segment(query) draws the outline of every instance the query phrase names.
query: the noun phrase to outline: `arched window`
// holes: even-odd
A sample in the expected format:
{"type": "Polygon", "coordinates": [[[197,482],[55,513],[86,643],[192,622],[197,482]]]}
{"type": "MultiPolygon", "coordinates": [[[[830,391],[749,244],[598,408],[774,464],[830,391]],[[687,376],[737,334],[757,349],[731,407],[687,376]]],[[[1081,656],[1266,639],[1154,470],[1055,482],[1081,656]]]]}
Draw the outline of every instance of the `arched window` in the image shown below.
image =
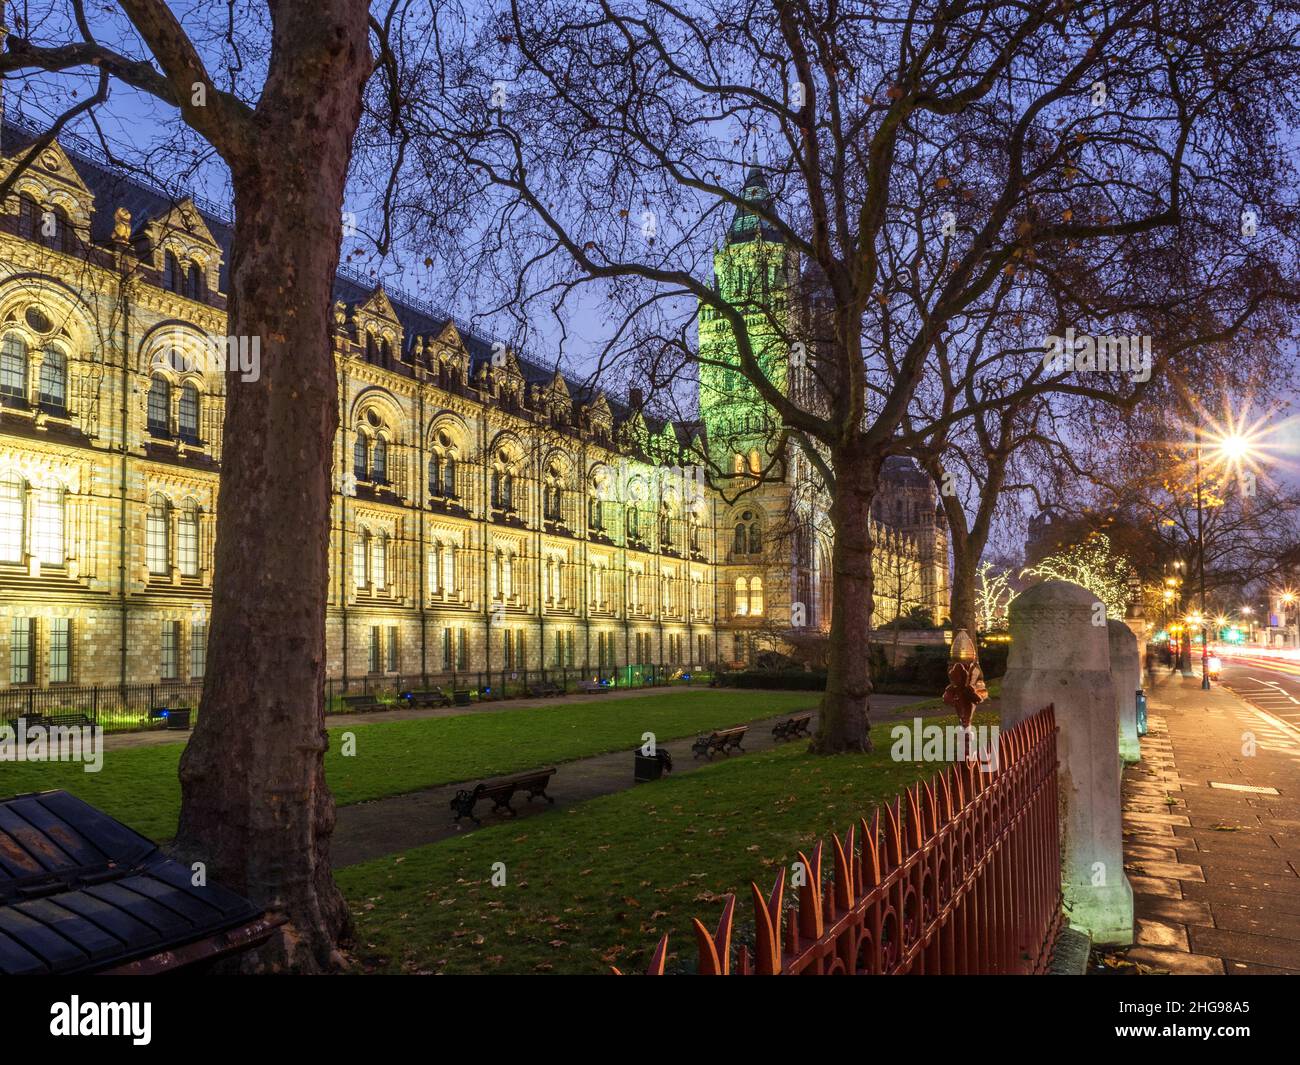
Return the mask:
{"type": "Polygon", "coordinates": [[[176,255],[170,251],[166,251],[164,255],[163,285],[167,290],[180,293],[181,289],[181,268],[176,255]]]}
{"type": "Polygon", "coordinates": [[[494,469],[492,476],[492,505],[496,508],[502,510],[513,510],[513,473],[508,469],[494,469]]]}
{"type": "Polygon", "coordinates": [[[733,456],[733,474],[738,475],[743,474],[745,469],[745,458],[740,454],[738,453],[733,456]]]}
{"type": "Polygon", "coordinates": [[[388,540],[385,533],[381,532],[374,536],[371,542],[371,560],[370,573],[372,584],[376,590],[381,590],[387,586],[387,562],[388,540]]]}
{"type": "Polygon", "coordinates": [[[354,454],[353,458],[355,478],[359,481],[365,481],[369,479],[369,448],[367,440],[364,434],[358,432],[354,445],[354,454]]]}
{"type": "Polygon", "coordinates": [[[196,263],[191,263],[186,270],[186,295],[193,299],[197,300],[201,298],[203,286],[203,273],[201,267],[196,263]]]}
{"type": "Polygon", "coordinates": [[[62,412],[66,409],[67,387],[67,360],[62,351],[55,347],[47,347],[43,354],[39,378],[38,403],[49,411],[62,412]]]}
{"type": "Polygon", "coordinates": [[[753,449],[749,455],[749,472],[756,477],[761,475],[763,466],[758,449],[753,449]]]}
{"type": "Polygon", "coordinates": [[[166,575],[170,573],[170,505],[161,494],[155,493],[150,497],[147,517],[146,540],[147,567],[150,574],[159,575],[166,575]]]}
{"type": "Polygon", "coordinates": [[[442,476],[442,491],[444,496],[450,499],[456,498],[456,461],[454,456],[450,453],[444,456],[442,476]]]}
{"type": "Polygon", "coordinates": [[[199,572],[199,509],[195,500],[186,500],[181,510],[178,520],[178,564],[182,577],[196,577],[199,572]]]}
{"type": "Polygon", "coordinates": [[[603,501],[598,497],[594,496],[589,499],[589,523],[591,530],[599,532],[603,532],[604,528],[603,513],[603,501]]]}
{"type": "Polygon", "coordinates": [[[365,343],[365,358],[372,363],[377,363],[378,359],[378,352],[375,335],[367,331],[365,343]]]}
{"type": "Polygon", "coordinates": [[[156,375],[151,378],[147,401],[147,418],[148,428],[151,433],[165,435],[170,432],[170,414],[171,384],[165,377],[156,375]]]}
{"type": "Polygon", "coordinates": [[[18,200],[18,235],[22,238],[29,240],[36,241],[40,239],[41,214],[39,203],[28,193],[20,193],[18,200]]]}
{"type": "Polygon", "coordinates": [[[562,521],[562,475],[558,467],[552,465],[547,471],[547,483],[544,489],[544,518],[553,521],[562,521]]]}
{"type": "Polygon", "coordinates": [[[23,557],[23,541],[25,486],[23,482],[15,478],[0,479],[0,562],[17,563],[21,562],[23,557]]]}
{"type": "Polygon", "coordinates": [[[749,583],[749,612],[751,616],[763,615],[764,609],[763,586],[761,577],[752,577],[749,583]]]}
{"type": "Polygon", "coordinates": [[[733,549],[736,554],[743,554],[747,551],[746,530],[746,525],[742,522],[735,524],[733,549]]]}
{"type": "Polygon", "coordinates": [[[749,612],[749,604],[748,585],[745,577],[739,577],[735,579],[734,589],[735,601],[734,612],[736,616],[746,616],[749,612]]]}
{"type": "Polygon", "coordinates": [[[748,543],[749,553],[754,554],[761,552],[761,532],[759,523],[755,520],[749,525],[748,536],[748,543]]]}
{"type": "Polygon", "coordinates": [[[386,440],[382,437],[378,437],[375,441],[372,454],[371,465],[371,480],[379,484],[386,484],[388,475],[387,456],[388,445],[386,440]]]}
{"type": "Polygon", "coordinates": [[[441,589],[444,595],[454,595],[456,591],[456,550],[454,544],[450,543],[440,547],[442,554],[442,585],[441,589]]]}
{"type": "Polygon", "coordinates": [[[672,531],[672,514],[668,503],[664,502],[660,507],[659,524],[659,535],[661,547],[670,548],[674,546],[672,531]]]}
{"type": "Polygon", "coordinates": [[[56,206],[51,209],[49,222],[52,222],[52,232],[48,233],[46,241],[49,245],[64,253],[72,253],[75,249],[75,234],[68,214],[62,207],[56,206]]]}
{"type": "Polygon", "coordinates": [[[630,503],[627,509],[627,536],[631,539],[637,539],[640,535],[639,510],[636,503],[630,503]]]}
{"type": "Polygon", "coordinates": [[[27,394],[27,346],[22,337],[16,333],[8,333],[0,344],[0,398],[7,397],[25,402],[27,394]]]}
{"type": "Polygon", "coordinates": [[[369,556],[369,532],[363,528],[357,530],[356,538],[353,542],[353,574],[354,586],[358,589],[366,588],[369,556]]]}
{"type": "Polygon", "coordinates": [[[33,518],[32,539],[32,552],[43,565],[60,566],[65,564],[64,529],[65,510],[63,489],[55,487],[42,489],[36,496],[33,518]]]}
{"type": "Polygon", "coordinates": [[[199,424],[200,402],[198,390],[194,383],[186,382],[181,388],[178,403],[178,432],[181,439],[189,443],[197,443],[199,439],[199,424]]]}

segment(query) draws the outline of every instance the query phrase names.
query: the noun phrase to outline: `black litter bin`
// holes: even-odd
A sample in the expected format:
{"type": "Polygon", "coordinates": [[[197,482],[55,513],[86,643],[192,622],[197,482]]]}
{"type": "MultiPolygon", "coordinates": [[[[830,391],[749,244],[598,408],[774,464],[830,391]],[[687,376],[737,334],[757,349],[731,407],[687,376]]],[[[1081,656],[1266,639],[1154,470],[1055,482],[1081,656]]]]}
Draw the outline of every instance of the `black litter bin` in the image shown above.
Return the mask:
{"type": "Polygon", "coordinates": [[[284,918],[270,917],[246,899],[209,881],[205,886],[194,886],[191,868],[164,856],[150,840],[63,790],[16,796],[0,803],[0,975],[26,975],[175,972],[251,948],[267,940],[284,918]]]}
{"type": "Polygon", "coordinates": [[[639,747],[634,754],[634,782],[638,783],[654,781],[660,779],[664,773],[671,772],[672,766],[671,754],[666,749],[658,748],[653,756],[646,756],[639,747]]]}

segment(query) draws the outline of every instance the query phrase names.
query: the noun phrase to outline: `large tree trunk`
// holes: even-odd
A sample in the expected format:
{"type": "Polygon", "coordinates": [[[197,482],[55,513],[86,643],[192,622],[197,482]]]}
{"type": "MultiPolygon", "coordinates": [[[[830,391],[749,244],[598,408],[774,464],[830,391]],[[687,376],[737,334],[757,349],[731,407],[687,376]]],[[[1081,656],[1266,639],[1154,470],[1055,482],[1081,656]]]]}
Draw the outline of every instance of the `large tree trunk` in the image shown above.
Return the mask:
{"type": "Polygon", "coordinates": [[[817,732],[811,745],[811,750],[822,754],[871,750],[868,713],[871,684],[869,658],[873,606],[872,545],[869,520],[870,508],[876,489],[880,462],[856,450],[845,449],[832,454],[836,485],[830,509],[834,538],[832,555],[833,581],[829,660],[826,691],[822,701],[817,732]]]}
{"type": "Polygon", "coordinates": [[[236,335],[261,338],[260,379],[248,383],[228,374],[210,645],[200,716],[181,763],[182,807],[177,849],[189,859],[206,862],[209,877],[288,917],[290,923],[267,946],[240,959],[244,970],[322,971],[339,965],[338,942],[347,929],[349,914],[331,875],[329,848],[335,808],[322,771],[326,746],[323,695],[332,451],[337,422],[337,385],[332,352],[332,286],[338,264],[344,187],[369,64],[366,5],[358,0],[320,0],[279,6],[276,18],[273,60],[257,111],[258,135],[246,157],[230,160],[235,191],[236,231],[231,266],[230,329],[236,335]]]}

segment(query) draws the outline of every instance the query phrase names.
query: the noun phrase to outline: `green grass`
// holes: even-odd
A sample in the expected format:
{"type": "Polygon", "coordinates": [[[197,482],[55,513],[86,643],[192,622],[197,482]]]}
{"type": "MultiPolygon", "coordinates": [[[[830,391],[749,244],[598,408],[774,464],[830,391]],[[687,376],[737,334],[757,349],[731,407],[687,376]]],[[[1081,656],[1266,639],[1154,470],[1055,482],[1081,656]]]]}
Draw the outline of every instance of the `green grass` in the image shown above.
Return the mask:
{"type": "MultiPolygon", "coordinates": [[[[372,971],[471,973],[603,973],[614,963],[625,971],[642,971],[659,936],[667,932],[678,965],[692,966],[695,956],[690,917],[715,925],[726,891],[739,892],[738,935],[743,938],[754,917],[748,884],[754,879],[766,894],[779,868],[795,861],[797,850],[832,831],[842,831],[913,780],[934,775],[935,765],[891,762],[887,725],[874,728],[875,753],[816,758],[798,743],[711,766],[694,773],[593,800],[516,824],[507,823],[337,872],[357,925],[357,957],[372,971]],[[492,865],[505,863],[507,885],[491,886],[492,865]]],[[[934,723],[953,724],[956,718],[935,718],[934,723]]]]}
{"type": "MultiPolygon", "coordinates": [[[[330,749],[326,757],[326,775],[338,804],[344,805],[463,780],[501,774],[639,745],[646,730],[666,739],[816,706],[818,692],[729,692],[702,690],[611,700],[601,696],[499,712],[392,722],[364,719],[330,730],[330,749]],[[355,736],[356,756],[346,758],[339,752],[344,732],[355,736]]],[[[105,751],[102,771],[94,775],[71,763],[0,763],[0,796],[62,787],[158,841],[175,835],[180,800],[177,770],[183,743],[105,751]]]]}

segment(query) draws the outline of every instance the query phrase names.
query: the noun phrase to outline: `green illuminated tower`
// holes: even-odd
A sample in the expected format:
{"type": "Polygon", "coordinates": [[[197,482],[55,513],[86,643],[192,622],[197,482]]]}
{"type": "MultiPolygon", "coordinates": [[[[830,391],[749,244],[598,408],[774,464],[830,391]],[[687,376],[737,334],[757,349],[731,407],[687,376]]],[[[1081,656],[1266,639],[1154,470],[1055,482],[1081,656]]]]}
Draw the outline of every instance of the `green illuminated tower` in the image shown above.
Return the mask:
{"type": "MultiPolygon", "coordinates": [[[[714,257],[714,286],[721,296],[745,315],[746,331],[764,374],[783,392],[787,387],[790,346],[786,323],[797,302],[798,255],[784,243],[780,232],[754,210],[738,208],[714,257]]],[[[749,469],[755,460],[766,466],[771,459],[766,449],[779,422],[752,383],[740,373],[737,341],[730,323],[707,306],[701,306],[698,320],[700,356],[737,367],[733,369],[701,363],[699,375],[700,411],[706,427],[711,463],[729,474],[749,469]]],[[[771,213],[772,196],[758,167],[750,169],[741,195],[745,201],[771,213]]]]}

